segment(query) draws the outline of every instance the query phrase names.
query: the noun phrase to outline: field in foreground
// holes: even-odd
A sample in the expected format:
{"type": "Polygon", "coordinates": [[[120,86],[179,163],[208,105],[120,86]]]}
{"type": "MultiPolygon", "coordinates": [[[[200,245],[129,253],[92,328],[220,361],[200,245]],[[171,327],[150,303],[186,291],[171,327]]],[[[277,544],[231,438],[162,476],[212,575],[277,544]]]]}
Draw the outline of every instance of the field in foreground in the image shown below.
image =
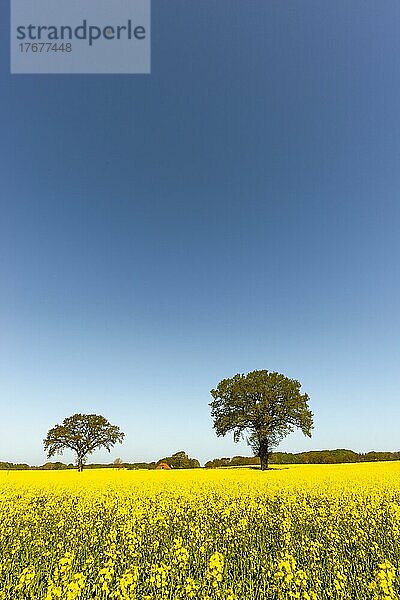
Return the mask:
{"type": "Polygon", "coordinates": [[[0,599],[65,600],[97,598],[150,600],[195,598],[232,600],[285,599],[317,600],[328,599],[393,600],[400,591],[398,569],[400,562],[400,462],[350,465],[308,466],[287,466],[266,472],[248,469],[173,471],[117,471],[105,470],[77,472],[0,472],[0,599]]]}

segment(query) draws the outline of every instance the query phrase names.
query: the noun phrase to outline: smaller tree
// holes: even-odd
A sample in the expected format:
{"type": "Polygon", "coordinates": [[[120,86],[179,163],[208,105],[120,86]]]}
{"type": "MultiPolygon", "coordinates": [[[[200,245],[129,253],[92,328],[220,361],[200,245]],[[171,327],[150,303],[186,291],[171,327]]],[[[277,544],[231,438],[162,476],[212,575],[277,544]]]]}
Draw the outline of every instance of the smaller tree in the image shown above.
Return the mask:
{"type": "Polygon", "coordinates": [[[117,442],[122,443],[125,434],[121,432],[118,426],[112,425],[102,415],[87,414],[76,414],[65,419],[61,425],[56,425],[50,430],[43,442],[48,458],[52,457],[56,454],[62,454],[64,450],[69,449],[75,452],[77,456],[77,465],[78,471],[82,471],[87,457],[97,449],[104,447],[110,452],[111,449],[117,442]]]}
{"type": "Polygon", "coordinates": [[[121,458],[116,458],[113,462],[113,467],[117,469],[121,469],[123,465],[122,460],[121,458]]]}

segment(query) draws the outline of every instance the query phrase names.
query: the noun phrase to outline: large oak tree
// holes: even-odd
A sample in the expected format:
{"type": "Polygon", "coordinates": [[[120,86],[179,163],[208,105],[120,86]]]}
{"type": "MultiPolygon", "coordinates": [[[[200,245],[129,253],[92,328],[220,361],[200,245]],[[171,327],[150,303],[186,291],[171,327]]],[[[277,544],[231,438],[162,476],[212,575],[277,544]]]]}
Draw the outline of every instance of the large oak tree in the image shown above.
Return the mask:
{"type": "Polygon", "coordinates": [[[311,432],[313,428],[313,415],[308,406],[309,396],[305,393],[300,392],[301,385],[297,380],[291,379],[281,374],[264,370],[255,370],[246,375],[238,374],[231,378],[222,380],[215,389],[210,391],[214,399],[210,404],[212,416],[214,420],[214,427],[218,436],[225,436],[229,431],[233,431],[235,442],[247,435],[247,440],[254,452],[255,456],[259,456],[262,470],[267,469],[269,456],[282,439],[296,428],[300,429],[304,435],[311,437],[311,432]]]}
{"type": "Polygon", "coordinates": [[[61,454],[64,450],[69,449],[75,452],[77,456],[77,465],[78,471],[82,471],[87,456],[97,449],[104,447],[110,452],[111,448],[118,442],[122,442],[124,435],[120,430],[118,426],[112,425],[102,415],[88,414],[76,414],[65,419],[61,425],[56,425],[48,432],[47,436],[44,440],[44,447],[49,458],[57,454],[61,454]]]}

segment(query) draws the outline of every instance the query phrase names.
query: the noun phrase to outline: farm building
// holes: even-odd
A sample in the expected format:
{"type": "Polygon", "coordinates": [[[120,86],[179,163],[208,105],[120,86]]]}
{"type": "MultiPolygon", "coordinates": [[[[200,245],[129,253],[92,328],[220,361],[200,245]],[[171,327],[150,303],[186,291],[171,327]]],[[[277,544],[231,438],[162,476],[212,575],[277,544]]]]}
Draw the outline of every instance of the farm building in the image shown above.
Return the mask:
{"type": "Polygon", "coordinates": [[[167,463],[163,462],[160,463],[156,465],[156,469],[161,470],[170,470],[171,468],[167,463]]]}

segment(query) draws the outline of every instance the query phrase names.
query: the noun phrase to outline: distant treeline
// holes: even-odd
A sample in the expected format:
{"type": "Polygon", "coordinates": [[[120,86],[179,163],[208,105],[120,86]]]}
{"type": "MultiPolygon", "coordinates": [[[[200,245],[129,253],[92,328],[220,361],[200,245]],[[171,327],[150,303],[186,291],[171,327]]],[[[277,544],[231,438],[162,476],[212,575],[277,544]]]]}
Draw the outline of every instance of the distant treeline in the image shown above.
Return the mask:
{"type": "MultiPolygon", "coordinates": [[[[85,469],[109,468],[134,470],[135,469],[156,469],[159,464],[166,464],[173,469],[200,468],[200,462],[196,459],[190,458],[184,451],[180,451],[170,456],[148,463],[144,462],[132,463],[124,462],[118,459],[112,463],[107,464],[93,463],[85,465],[85,469]]],[[[48,462],[40,466],[33,466],[23,463],[0,462],[0,470],[58,470],[77,469],[73,463],[67,464],[58,461],[56,462],[48,462]]]]}
{"type": "Polygon", "coordinates": [[[29,464],[21,463],[1,462],[0,463],[0,470],[27,470],[33,468],[28,465],[29,464]]]}
{"type": "MultiPolygon", "coordinates": [[[[67,464],[60,462],[48,462],[40,466],[33,466],[23,463],[0,462],[0,470],[75,470],[77,466],[71,463],[67,464]]],[[[154,469],[158,463],[152,462],[150,463],[123,463],[116,465],[113,463],[105,464],[97,463],[93,463],[85,465],[85,469],[110,468],[140,469],[154,469]]]]}
{"type": "MultiPolygon", "coordinates": [[[[378,452],[358,453],[345,449],[313,451],[298,453],[275,452],[271,455],[269,463],[274,464],[328,464],[351,463],[400,460],[400,452],[378,452]]],[[[132,463],[120,461],[106,464],[94,463],[85,465],[86,469],[108,468],[133,470],[138,469],[156,469],[160,463],[165,463],[174,469],[200,468],[200,464],[197,459],[189,458],[185,452],[181,451],[168,457],[162,458],[157,461],[132,463]]],[[[31,466],[25,463],[0,462],[0,470],[64,470],[77,468],[73,463],[67,464],[58,461],[56,462],[48,462],[40,466],[31,466]]],[[[260,464],[260,458],[236,456],[232,458],[216,458],[206,463],[205,468],[252,466],[260,464]]]]}
{"type": "MultiPolygon", "coordinates": [[[[332,450],[312,451],[298,453],[275,452],[271,455],[269,463],[274,464],[328,464],[351,463],[400,460],[400,452],[379,452],[357,453],[351,450],[343,449],[332,450]]],[[[250,457],[236,456],[232,458],[217,458],[207,462],[205,468],[230,467],[252,465],[259,465],[261,460],[257,457],[250,457]]]]}

